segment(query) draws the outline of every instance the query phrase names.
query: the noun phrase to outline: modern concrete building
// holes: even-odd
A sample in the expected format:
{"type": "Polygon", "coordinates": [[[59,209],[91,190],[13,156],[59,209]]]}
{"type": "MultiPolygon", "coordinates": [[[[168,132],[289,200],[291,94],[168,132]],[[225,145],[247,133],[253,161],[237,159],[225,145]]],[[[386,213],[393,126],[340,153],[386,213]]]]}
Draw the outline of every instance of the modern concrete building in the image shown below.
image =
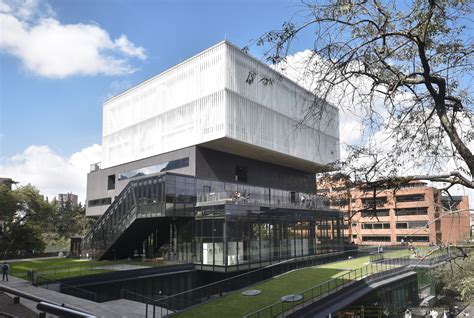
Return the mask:
{"type": "Polygon", "coordinates": [[[100,217],[95,227],[85,238],[84,245],[88,253],[100,258],[127,257],[141,253],[151,257],[158,255],[212,267],[262,266],[262,262],[318,253],[339,248],[342,241],[342,214],[328,210],[314,192],[315,173],[330,170],[329,164],[339,159],[338,109],[318,101],[314,95],[229,43],[224,41],[111,99],[103,104],[103,162],[91,166],[87,189],[87,215],[100,217]],[[304,115],[311,106],[320,114],[300,125],[304,115]],[[276,78],[272,85],[262,85],[260,78],[276,78]],[[255,83],[248,83],[249,73],[256,76],[255,83]]]}
{"type": "Polygon", "coordinates": [[[441,191],[422,182],[415,181],[395,187],[382,187],[375,189],[362,186],[357,188],[348,188],[343,181],[335,182],[331,179],[321,178],[318,182],[318,194],[327,196],[331,207],[341,209],[345,214],[345,224],[347,239],[355,244],[370,245],[391,245],[411,242],[415,245],[424,245],[444,243],[454,243],[470,239],[469,214],[469,205],[467,196],[449,198],[441,196],[441,191]]]}

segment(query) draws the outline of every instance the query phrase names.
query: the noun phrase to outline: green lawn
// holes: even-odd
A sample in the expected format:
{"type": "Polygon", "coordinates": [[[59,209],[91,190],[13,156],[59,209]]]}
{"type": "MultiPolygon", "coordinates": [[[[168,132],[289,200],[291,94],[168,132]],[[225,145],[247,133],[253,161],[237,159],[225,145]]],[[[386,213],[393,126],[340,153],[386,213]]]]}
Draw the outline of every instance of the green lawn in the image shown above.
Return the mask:
{"type": "Polygon", "coordinates": [[[152,262],[128,261],[96,261],[75,259],[63,258],[56,258],[52,259],[43,259],[26,261],[14,262],[10,262],[10,271],[11,275],[19,278],[26,279],[28,271],[35,270],[39,276],[51,280],[55,280],[73,277],[85,276],[103,273],[113,271],[111,270],[101,269],[97,267],[112,265],[125,265],[129,264],[147,266],[160,266],[161,264],[152,262]]]}
{"type": "Polygon", "coordinates": [[[177,314],[176,317],[184,318],[185,317],[207,318],[214,317],[239,317],[252,312],[279,301],[281,297],[285,295],[299,293],[331,279],[342,275],[350,270],[362,267],[369,262],[369,256],[339,262],[293,271],[248,288],[246,289],[258,289],[263,292],[256,296],[243,296],[240,291],[233,292],[226,296],[219,299],[187,311],[177,314]]]}

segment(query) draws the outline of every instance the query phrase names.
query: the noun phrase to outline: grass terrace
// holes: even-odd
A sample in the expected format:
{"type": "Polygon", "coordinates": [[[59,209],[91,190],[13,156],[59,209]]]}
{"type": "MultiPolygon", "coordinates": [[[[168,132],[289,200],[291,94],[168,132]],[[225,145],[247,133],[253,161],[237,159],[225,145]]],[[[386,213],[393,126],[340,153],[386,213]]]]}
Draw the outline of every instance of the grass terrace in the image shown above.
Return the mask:
{"type": "Polygon", "coordinates": [[[45,280],[58,280],[66,278],[94,275],[123,269],[127,265],[136,265],[150,267],[163,265],[161,263],[136,261],[100,261],[81,259],[59,258],[52,258],[50,259],[46,259],[30,260],[14,262],[9,263],[10,267],[10,275],[27,280],[27,272],[34,270],[37,272],[39,279],[39,283],[45,280]],[[103,267],[113,265],[114,265],[115,269],[105,268],[103,267]]]}
{"type": "MultiPolygon", "coordinates": [[[[257,289],[263,292],[256,296],[245,296],[241,294],[242,290],[236,291],[216,300],[177,314],[172,316],[181,318],[218,317],[240,317],[280,301],[281,296],[292,294],[299,294],[303,291],[311,288],[329,280],[339,277],[353,270],[361,268],[369,263],[370,257],[368,256],[338,262],[292,271],[255,285],[248,287],[244,289],[257,289]]],[[[403,250],[392,252],[384,253],[386,258],[393,258],[411,255],[412,252],[403,250]]]]}

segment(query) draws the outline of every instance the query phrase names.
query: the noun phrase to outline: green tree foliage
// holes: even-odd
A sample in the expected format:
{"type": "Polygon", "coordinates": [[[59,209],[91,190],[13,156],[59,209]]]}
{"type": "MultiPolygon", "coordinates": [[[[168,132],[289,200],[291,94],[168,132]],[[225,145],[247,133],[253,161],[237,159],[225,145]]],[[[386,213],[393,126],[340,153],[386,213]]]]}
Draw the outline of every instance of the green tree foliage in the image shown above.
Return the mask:
{"type": "MultiPolygon", "coordinates": [[[[412,167],[428,175],[413,179],[427,179],[474,188],[474,156],[471,143],[474,139],[474,113],[472,84],[474,48],[472,29],[473,2],[468,0],[419,0],[399,1],[377,0],[306,0],[293,18],[283,24],[281,29],[268,32],[254,42],[258,46],[264,46],[266,61],[284,69],[287,56],[291,52],[295,42],[302,42],[300,36],[312,34],[310,43],[311,55],[304,66],[304,72],[301,76],[318,96],[311,107],[305,111],[305,124],[311,124],[311,119],[323,116],[326,102],[336,105],[343,113],[358,115],[364,124],[365,136],[348,147],[348,157],[342,165],[355,180],[370,181],[406,174],[407,168],[412,167]],[[446,174],[454,163],[459,172],[446,174]],[[442,173],[436,179],[431,176],[442,173]]],[[[252,82],[258,75],[250,70],[247,82],[252,82]]],[[[267,83],[269,79],[262,78],[260,82],[267,83]]]]}
{"type": "Polygon", "coordinates": [[[448,293],[453,292],[460,295],[464,301],[470,301],[474,300],[474,257],[466,257],[461,260],[457,259],[450,262],[444,266],[437,268],[432,274],[434,281],[442,286],[444,291],[448,293]]]}
{"type": "Polygon", "coordinates": [[[61,237],[68,238],[73,235],[84,234],[84,232],[88,227],[89,221],[85,215],[85,207],[80,203],[77,205],[71,204],[70,202],[66,202],[62,204],[55,202],[53,217],[55,221],[51,231],[55,233],[61,237]]]}
{"type": "Polygon", "coordinates": [[[27,185],[11,191],[7,186],[0,186],[0,215],[1,229],[0,252],[3,255],[20,254],[26,252],[40,252],[44,250],[45,244],[41,237],[41,235],[52,221],[53,210],[53,206],[46,201],[39,193],[38,189],[30,185],[27,185]]]}
{"type": "Polygon", "coordinates": [[[62,204],[54,200],[51,202],[46,201],[40,194],[38,189],[31,185],[26,185],[13,190],[5,186],[0,186],[0,255],[19,255],[30,252],[42,252],[47,245],[54,245],[67,246],[70,237],[74,235],[79,235],[84,234],[91,225],[91,221],[85,216],[85,207],[80,204],[75,206],[69,202],[62,204]]]}

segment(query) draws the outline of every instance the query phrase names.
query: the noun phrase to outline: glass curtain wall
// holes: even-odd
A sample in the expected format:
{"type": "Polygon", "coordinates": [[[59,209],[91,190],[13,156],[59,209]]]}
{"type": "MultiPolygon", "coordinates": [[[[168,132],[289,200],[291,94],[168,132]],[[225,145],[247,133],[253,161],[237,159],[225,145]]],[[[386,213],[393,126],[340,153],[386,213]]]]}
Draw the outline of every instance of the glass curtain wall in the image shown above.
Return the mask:
{"type": "Polygon", "coordinates": [[[221,206],[199,207],[196,212],[194,245],[196,250],[196,262],[206,266],[236,266],[241,269],[255,267],[251,264],[271,263],[290,258],[308,255],[312,255],[341,249],[343,240],[342,233],[342,215],[333,212],[323,219],[317,219],[317,212],[287,210],[281,209],[274,210],[253,206],[219,205],[221,206]],[[326,227],[320,227],[321,223],[325,223],[326,227]]]}
{"type": "Polygon", "coordinates": [[[236,183],[225,183],[216,181],[196,179],[192,177],[167,173],[155,177],[134,181],[133,189],[140,210],[147,214],[141,217],[163,217],[161,233],[166,232],[166,237],[151,232],[145,248],[148,254],[156,254],[160,244],[167,246],[172,259],[187,262],[193,262],[207,266],[236,266],[243,269],[254,267],[291,258],[335,251],[341,249],[343,244],[343,220],[342,213],[330,211],[291,207],[276,207],[263,204],[253,204],[249,202],[232,202],[213,200],[196,205],[197,197],[205,193],[208,197],[217,196],[222,186],[225,192],[256,195],[259,202],[270,202],[274,200],[289,202],[296,200],[299,194],[286,191],[255,187],[236,183]],[[155,206],[163,206],[164,214],[155,213],[155,206]]]}

